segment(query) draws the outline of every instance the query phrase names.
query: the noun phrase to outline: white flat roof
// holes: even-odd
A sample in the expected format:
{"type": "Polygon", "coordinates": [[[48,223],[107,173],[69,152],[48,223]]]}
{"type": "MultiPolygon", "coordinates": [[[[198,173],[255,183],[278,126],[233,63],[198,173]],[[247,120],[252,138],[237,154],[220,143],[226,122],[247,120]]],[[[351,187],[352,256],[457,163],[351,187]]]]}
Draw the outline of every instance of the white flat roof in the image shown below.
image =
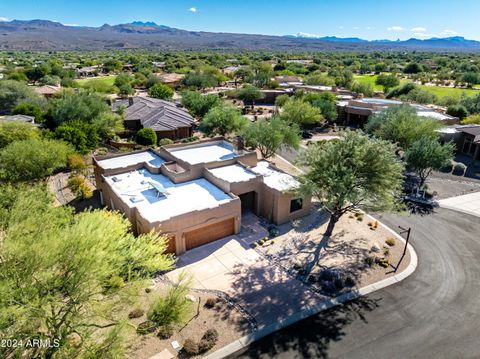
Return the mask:
{"type": "Polygon", "coordinates": [[[214,175],[214,176],[218,178],[226,181],[230,183],[240,182],[244,182],[256,178],[255,173],[242,166],[238,164],[232,164],[234,165],[229,165],[208,170],[214,175]]]}
{"type": "Polygon", "coordinates": [[[136,164],[145,162],[154,167],[159,167],[166,161],[155,153],[151,151],[146,151],[144,152],[128,154],[121,156],[115,157],[108,159],[98,161],[98,165],[105,169],[124,168],[136,164]]]}
{"type": "Polygon", "coordinates": [[[417,111],[417,115],[419,116],[437,119],[440,120],[447,120],[452,118],[451,116],[447,115],[434,111],[430,111],[426,110],[428,111],[417,111]]]}
{"type": "Polygon", "coordinates": [[[250,168],[253,172],[258,174],[263,175],[263,180],[266,185],[271,188],[275,189],[279,191],[286,191],[291,190],[297,187],[299,183],[294,177],[286,173],[277,170],[269,166],[270,164],[266,161],[259,161],[257,166],[250,168]]]}
{"type": "Polygon", "coordinates": [[[191,181],[176,184],[169,180],[166,176],[159,174],[153,174],[143,167],[141,170],[105,177],[106,181],[127,206],[137,208],[142,217],[151,222],[164,221],[176,216],[198,210],[217,207],[222,204],[232,201],[232,197],[210,182],[203,178],[191,181]],[[161,196],[152,184],[156,185],[155,187],[165,189],[165,194],[161,196]]]}
{"type": "Polygon", "coordinates": [[[201,144],[176,148],[168,149],[172,155],[190,164],[195,164],[212,162],[230,159],[239,156],[234,151],[232,145],[225,141],[220,141],[218,142],[201,144]]]}

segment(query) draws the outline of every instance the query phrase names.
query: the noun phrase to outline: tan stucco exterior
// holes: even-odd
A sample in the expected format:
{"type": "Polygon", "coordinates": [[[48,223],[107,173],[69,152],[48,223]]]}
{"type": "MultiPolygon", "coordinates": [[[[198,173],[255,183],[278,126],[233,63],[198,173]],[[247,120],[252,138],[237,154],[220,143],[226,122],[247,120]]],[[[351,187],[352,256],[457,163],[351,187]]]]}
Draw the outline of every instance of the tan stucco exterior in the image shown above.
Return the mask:
{"type": "Polygon", "coordinates": [[[152,230],[160,231],[168,235],[173,242],[170,246],[177,254],[185,253],[187,246],[185,239],[185,234],[193,230],[216,223],[226,223],[233,219],[233,233],[239,233],[241,225],[242,205],[240,196],[254,192],[254,204],[252,210],[258,215],[263,217],[276,224],[281,224],[308,214],[311,204],[310,198],[302,198],[303,204],[302,209],[290,212],[291,201],[297,197],[292,193],[279,191],[266,185],[263,180],[263,176],[258,174],[247,181],[231,183],[214,175],[210,170],[216,168],[228,165],[238,164],[246,168],[257,166],[257,157],[256,152],[243,150],[235,157],[224,160],[196,164],[192,165],[174,156],[169,150],[181,147],[193,147],[216,141],[225,141],[219,137],[217,139],[202,141],[190,145],[180,144],[164,146],[153,152],[167,161],[159,167],[153,167],[145,162],[137,163],[126,167],[105,169],[98,162],[112,157],[127,156],[132,153],[113,156],[94,157],[94,170],[97,187],[101,191],[102,203],[113,210],[117,210],[123,213],[132,224],[132,229],[136,234],[146,233],[152,230]],[[124,201],[112,188],[105,178],[114,175],[134,171],[144,168],[154,174],[161,174],[167,177],[174,183],[179,183],[204,178],[229,195],[232,199],[226,203],[222,203],[215,207],[186,213],[172,217],[165,221],[151,222],[144,218],[133,203],[124,201]]]}

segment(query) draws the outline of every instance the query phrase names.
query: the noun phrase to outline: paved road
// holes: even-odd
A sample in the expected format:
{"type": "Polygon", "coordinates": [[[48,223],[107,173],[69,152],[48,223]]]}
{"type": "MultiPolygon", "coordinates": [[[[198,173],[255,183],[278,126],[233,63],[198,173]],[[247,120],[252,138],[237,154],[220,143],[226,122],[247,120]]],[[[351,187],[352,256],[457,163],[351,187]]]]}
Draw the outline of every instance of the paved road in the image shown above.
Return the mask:
{"type": "Polygon", "coordinates": [[[480,222],[479,218],[444,209],[438,209],[436,213],[426,216],[408,216],[402,217],[386,216],[381,220],[392,228],[412,226],[412,242],[419,257],[419,265],[415,273],[402,282],[295,324],[262,340],[235,354],[231,358],[427,358],[480,358],[480,222]]]}

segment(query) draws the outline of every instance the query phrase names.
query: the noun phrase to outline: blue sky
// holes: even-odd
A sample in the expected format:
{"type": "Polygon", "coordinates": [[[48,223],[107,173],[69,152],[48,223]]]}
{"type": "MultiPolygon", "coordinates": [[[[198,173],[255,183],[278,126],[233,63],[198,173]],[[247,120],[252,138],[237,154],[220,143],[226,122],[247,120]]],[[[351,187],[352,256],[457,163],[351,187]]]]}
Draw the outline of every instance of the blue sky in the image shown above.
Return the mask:
{"type": "Polygon", "coordinates": [[[0,0],[0,19],[46,19],[58,21],[65,24],[99,26],[105,23],[114,24],[130,22],[135,20],[150,21],[182,29],[221,32],[254,33],[280,35],[303,33],[321,36],[330,35],[345,37],[353,36],[369,39],[406,39],[412,37],[422,38],[433,37],[463,36],[470,39],[480,40],[480,29],[478,22],[480,11],[480,0],[286,0],[116,0],[86,0],[78,1],[56,0],[0,0]]]}

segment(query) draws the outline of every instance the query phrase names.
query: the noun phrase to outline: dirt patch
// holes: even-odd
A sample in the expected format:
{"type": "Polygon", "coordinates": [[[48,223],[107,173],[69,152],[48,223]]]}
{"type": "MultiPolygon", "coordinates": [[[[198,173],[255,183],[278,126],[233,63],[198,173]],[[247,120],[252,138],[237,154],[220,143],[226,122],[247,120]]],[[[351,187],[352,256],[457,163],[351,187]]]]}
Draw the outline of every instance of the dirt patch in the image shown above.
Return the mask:
{"type": "MultiPolygon", "coordinates": [[[[323,236],[327,226],[328,216],[316,209],[308,216],[296,221],[291,225],[279,226],[280,235],[272,240],[268,240],[262,245],[255,248],[272,261],[292,272],[297,272],[298,275],[316,286],[321,286],[322,274],[326,269],[341,273],[343,278],[349,277],[354,280],[353,289],[362,287],[371,284],[399,273],[408,266],[410,259],[409,252],[402,258],[404,246],[393,234],[376,221],[363,214],[355,216],[353,213],[344,215],[336,225],[333,235],[329,238],[323,236]],[[382,258],[386,259],[390,262],[385,269],[377,261],[382,258]],[[395,270],[401,258],[400,266],[395,270]],[[308,278],[308,273],[312,274],[312,278],[308,278]]],[[[341,289],[345,292],[353,287],[341,289]]]]}
{"type": "MultiPolygon", "coordinates": [[[[191,339],[197,342],[199,341],[207,329],[216,329],[218,333],[218,340],[216,344],[209,352],[212,352],[236,340],[250,332],[249,324],[241,313],[234,307],[217,295],[210,293],[203,293],[191,290],[190,295],[195,298],[195,302],[192,302],[192,309],[190,314],[186,323],[175,327],[173,335],[168,339],[159,339],[156,332],[145,335],[140,335],[133,333],[129,339],[133,343],[128,357],[134,359],[146,359],[167,348],[172,354],[176,353],[170,343],[175,340],[182,346],[186,339],[191,339]],[[214,298],[217,302],[213,308],[206,308],[205,304],[209,298],[214,298]]],[[[168,286],[163,282],[159,282],[155,284],[150,293],[143,293],[139,301],[139,304],[130,309],[139,307],[145,311],[145,314],[139,318],[131,319],[130,322],[136,326],[142,322],[147,320],[147,313],[150,306],[158,296],[165,295],[168,286]]],[[[126,318],[128,313],[123,314],[126,318]]]]}

